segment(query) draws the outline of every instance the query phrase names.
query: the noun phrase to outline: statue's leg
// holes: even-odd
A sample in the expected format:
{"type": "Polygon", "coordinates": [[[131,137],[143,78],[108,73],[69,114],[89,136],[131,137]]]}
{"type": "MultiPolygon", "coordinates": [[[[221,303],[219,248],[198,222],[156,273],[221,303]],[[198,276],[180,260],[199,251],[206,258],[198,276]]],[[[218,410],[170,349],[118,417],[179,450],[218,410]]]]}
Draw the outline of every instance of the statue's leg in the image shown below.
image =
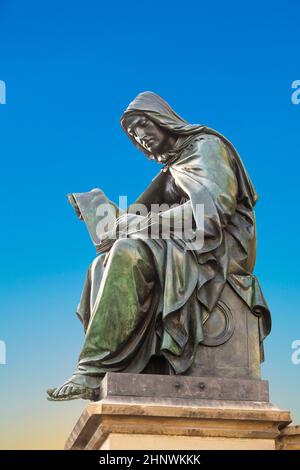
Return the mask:
{"type": "Polygon", "coordinates": [[[118,364],[117,356],[121,348],[126,348],[129,354],[131,337],[139,331],[148,315],[152,301],[152,294],[156,279],[156,272],[151,251],[142,241],[131,239],[121,239],[116,241],[110,253],[105,271],[97,297],[93,300],[91,308],[91,316],[82,350],[80,355],[78,367],[84,374],[93,375],[98,372],[103,374],[108,370],[121,370],[125,365],[118,364]]]}
{"type": "Polygon", "coordinates": [[[91,300],[91,314],[83,347],[79,359],[78,368],[70,379],[63,386],[51,391],[50,398],[55,399],[70,399],[80,397],[91,398],[90,391],[98,388],[102,377],[108,371],[120,371],[126,368],[128,361],[138,360],[134,355],[138,349],[140,341],[148,341],[154,329],[155,306],[153,300],[155,288],[157,284],[156,272],[151,251],[146,244],[139,240],[129,239],[121,239],[116,241],[110,253],[97,296],[91,300]],[[87,396],[83,396],[86,390],[87,396]]]}
{"type": "Polygon", "coordinates": [[[76,313],[82,323],[84,327],[84,331],[86,332],[90,320],[92,307],[94,303],[100,288],[101,283],[105,268],[104,265],[104,261],[106,254],[101,254],[96,257],[90,265],[87,271],[85,281],[80,300],[76,313]]]}

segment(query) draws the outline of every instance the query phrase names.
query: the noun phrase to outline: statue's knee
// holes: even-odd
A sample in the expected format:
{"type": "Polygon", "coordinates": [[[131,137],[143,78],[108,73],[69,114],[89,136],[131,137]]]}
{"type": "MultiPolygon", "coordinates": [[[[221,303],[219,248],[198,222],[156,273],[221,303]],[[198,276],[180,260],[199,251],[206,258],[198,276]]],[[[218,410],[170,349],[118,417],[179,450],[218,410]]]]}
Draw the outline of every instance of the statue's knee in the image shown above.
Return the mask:
{"type": "Polygon", "coordinates": [[[130,259],[136,258],[136,256],[138,253],[138,245],[139,241],[137,240],[125,238],[124,239],[120,239],[116,240],[111,250],[111,256],[115,258],[130,259]]]}
{"type": "Polygon", "coordinates": [[[105,253],[102,254],[98,255],[94,258],[94,259],[90,265],[88,269],[89,272],[95,270],[99,265],[102,266],[103,266],[104,259],[105,257],[105,253]]]}

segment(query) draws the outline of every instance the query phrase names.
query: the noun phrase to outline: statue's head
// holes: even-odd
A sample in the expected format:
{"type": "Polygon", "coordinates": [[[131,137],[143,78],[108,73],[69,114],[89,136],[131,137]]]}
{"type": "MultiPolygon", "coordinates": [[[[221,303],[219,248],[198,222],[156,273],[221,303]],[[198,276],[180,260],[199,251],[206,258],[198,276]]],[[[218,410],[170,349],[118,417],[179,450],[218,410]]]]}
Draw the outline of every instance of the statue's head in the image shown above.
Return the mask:
{"type": "Polygon", "coordinates": [[[123,129],[134,144],[148,156],[158,161],[165,161],[166,155],[163,155],[173,150],[173,146],[177,144],[185,133],[187,128],[192,127],[173,111],[166,101],[158,95],[152,92],[143,92],[138,95],[129,105],[121,117],[121,124],[123,129]]]}
{"type": "Polygon", "coordinates": [[[127,134],[141,146],[146,153],[153,155],[155,157],[169,151],[176,140],[175,135],[152,120],[148,116],[141,112],[139,113],[132,113],[125,118],[123,124],[126,128],[127,134]]]}

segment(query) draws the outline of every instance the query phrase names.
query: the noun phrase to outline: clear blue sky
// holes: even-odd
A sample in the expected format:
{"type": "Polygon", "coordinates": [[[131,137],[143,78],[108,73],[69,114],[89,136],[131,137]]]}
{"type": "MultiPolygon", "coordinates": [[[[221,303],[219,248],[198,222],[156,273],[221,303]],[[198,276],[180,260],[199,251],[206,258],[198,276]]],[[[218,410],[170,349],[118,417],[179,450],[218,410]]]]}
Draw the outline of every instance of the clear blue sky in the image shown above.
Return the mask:
{"type": "Polygon", "coordinates": [[[59,444],[50,440],[59,434],[60,446],[86,403],[55,404],[45,401],[45,388],[60,384],[73,370],[82,341],[82,332],[74,313],[79,299],[86,269],[93,258],[94,251],[84,227],[76,218],[66,199],[66,193],[100,187],[113,199],[126,194],[132,202],[158,171],[156,164],[148,161],[135,149],[121,130],[119,117],[130,101],[141,91],[150,90],[162,95],[178,113],[190,122],[208,125],[222,132],[235,144],[243,159],[259,194],[257,208],[258,240],[258,257],[256,271],[272,311],[273,331],[266,343],[266,362],[263,368],[263,377],[270,380],[271,398],[278,406],[291,409],[296,421],[300,424],[300,367],[291,363],[291,342],[300,338],[299,303],[300,282],[299,275],[299,139],[300,107],[291,103],[291,83],[300,78],[299,57],[299,1],[279,1],[159,1],[103,2],[94,0],[78,1],[0,0],[0,79],[7,83],[7,105],[0,105],[1,165],[1,266],[0,279],[1,309],[0,338],[7,344],[7,365],[0,365],[2,421],[0,435],[0,447],[40,447],[59,444]],[[62,431],[53,431],[63,418],[66,424],[62,431]]]}

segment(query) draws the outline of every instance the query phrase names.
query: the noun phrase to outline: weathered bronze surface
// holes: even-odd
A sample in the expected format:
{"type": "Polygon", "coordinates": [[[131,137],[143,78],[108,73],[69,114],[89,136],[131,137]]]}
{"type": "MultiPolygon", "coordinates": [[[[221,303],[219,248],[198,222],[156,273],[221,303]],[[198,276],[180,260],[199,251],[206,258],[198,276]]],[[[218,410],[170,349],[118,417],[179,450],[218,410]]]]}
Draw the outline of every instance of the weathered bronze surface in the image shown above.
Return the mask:
{"type": "Polygon", "coordinates": [[[162,98],[151,92],[140,93],[121,117],[121,125],[132,142],[148,157],[163,165],[162,170],[136,202],[124,214],[117,210],[115,223],[120,233],[125,219],[129,227],[125,238],[98,240],[94,228],[93,207],[107,199],[101,191],[69,195],[70,201],[87,225],[99,254],[89,268],[77,313],[84,326],[85,340],[74,375],[62,386],[48,391],[49,399],[62,400],[77,398],[97,399],[102,378],[106,372],[177,374],[196,376],[259,378],[259,364],[263,357],[263,339],[269,334],[271,326],[270,314],[258,282],[253,273],[256,255],[256,237],[254,211],[257,195],[237,151],[227,139],[216,131],[201,125],[191,125],[177,115],[162,98]],[[167,214],[171,217],[175,227],[177,219],[187,214],[193,217],[193,237],[203,234],[203,245],[192,250],[184,237],[154,238],[145,237],[145,229],[155,227],[158,235],[167,214]],[[131,230],[131,221],[136,221],[136,204],[143,204],[148,210],[148,215],[139,215],[140,227],[131,230]],[[178,205],[153,217],[152,204],[178,205]],[[196,205],[203,205],[204,217],[200,220],[196,205]]]}

